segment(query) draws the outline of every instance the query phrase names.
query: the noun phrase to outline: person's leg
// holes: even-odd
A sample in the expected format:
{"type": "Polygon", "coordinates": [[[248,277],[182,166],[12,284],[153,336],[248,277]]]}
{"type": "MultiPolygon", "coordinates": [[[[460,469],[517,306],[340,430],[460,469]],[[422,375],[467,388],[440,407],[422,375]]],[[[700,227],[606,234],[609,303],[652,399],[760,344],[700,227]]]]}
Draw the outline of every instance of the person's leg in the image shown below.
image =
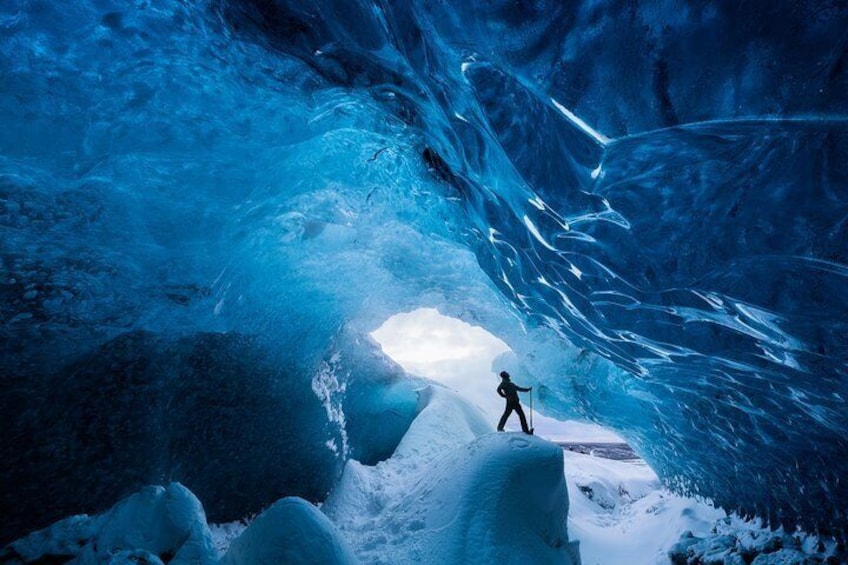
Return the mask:
{"type": "Polygon", "coordinates": [[[497,431],[503,431],[505,424],[513,409],[512,405],[507,404],[504,412],[498,424],[497,431]]]}
{"type": "Polygon", "coordinates": [[[529,434],[530,432],[523,409],[519,404],[514,408],[519,416],[523,432],[529,434]]]}

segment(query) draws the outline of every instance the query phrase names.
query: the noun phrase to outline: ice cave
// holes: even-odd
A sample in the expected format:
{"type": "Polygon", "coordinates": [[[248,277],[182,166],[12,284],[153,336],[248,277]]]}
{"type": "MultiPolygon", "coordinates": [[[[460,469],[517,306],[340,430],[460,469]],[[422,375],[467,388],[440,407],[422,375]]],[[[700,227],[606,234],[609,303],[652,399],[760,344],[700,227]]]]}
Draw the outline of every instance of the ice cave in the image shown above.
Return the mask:
{"type": "Polygon", "coordinates": [[[453,0],[3,0],[0,4],[0,459],[0,563],[231,565],[289,563],[654,565],[848,563],[848,4],[843,0],[453,0]],[[640,463],[609,462],[566,450],[542,434],[505,433],[458,388],[403,368],[373,336],[392,317],[422,310],[463,322],[499,339],[482,376],[453,367],[452,381],[492,392],[500,365],[533,391],[536,417],[601,427],[625,441],[640,463]],[[625,503],[634,520],[629,530],[578,521],[593,512],[607,520],[625,503]]]}

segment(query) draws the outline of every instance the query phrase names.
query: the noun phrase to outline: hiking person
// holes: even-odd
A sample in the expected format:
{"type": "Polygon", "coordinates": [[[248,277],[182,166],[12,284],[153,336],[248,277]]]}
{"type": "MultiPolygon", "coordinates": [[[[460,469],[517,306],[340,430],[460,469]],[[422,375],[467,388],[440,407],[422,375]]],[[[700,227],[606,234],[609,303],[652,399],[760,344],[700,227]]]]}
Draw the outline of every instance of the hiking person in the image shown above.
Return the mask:
{"type": "Polygon", "coordinates": [[[503,414],[498,424],[497,431],[503,431],[507,420],[513,411],[517,411],[523,432],[527,434],[532,434],[532,431],[528,427],[525,415],[520,403],[518,395],[518,391],[525,392],[531,391],[533,387],[520,387],[513,383],[508,372],[502,371],[500,375],[502,382],[497,388],[497,393],[502,397],[506,399],[506,406],[503,414]]]}

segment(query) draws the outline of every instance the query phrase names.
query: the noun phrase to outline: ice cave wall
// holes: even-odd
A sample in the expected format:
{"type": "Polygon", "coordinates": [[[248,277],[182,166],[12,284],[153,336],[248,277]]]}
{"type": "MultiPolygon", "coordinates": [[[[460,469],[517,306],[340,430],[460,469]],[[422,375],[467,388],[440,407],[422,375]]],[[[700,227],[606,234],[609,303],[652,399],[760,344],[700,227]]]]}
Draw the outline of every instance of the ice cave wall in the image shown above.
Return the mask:
{"type": "MultiPolygon", "coordinates": [[[[274,489],[319,498],[349,449],[360,457],[378,459],[391,450],[397,434],[357,446],[378,406],[358,399],[363,388],[399,409],[398,431],[410,417],[408,391],[360,336],[396,312],[426,305],[482,325],[512,345],[523,367],[541,384],[547,412],[599,421],[622,432],[669,482],[777,520],[844,529],[846,329],[846,71],[846,8],[839,3],[625,2],[447,4],[228,0],[187,4],[165,1],[56,3],[16,0],[0,6],[3,126],[0,130],[2,408],[13,431],[3,439],[4,502],[47,512],[26,515],[12,528],[31,529],[70,512],[102,509],[147,480],[184,480],[179,471],[242,450],[241,438],[282,426],[268,464],[285,468],[304,443],[315,447],[310,481],[281,480],[274,489]],[[61,493],[95,481],[105,489],[90,509],[61,493]],[[277,417],[282,391],[294,390],[302,420],[277,417]],[[129,430],[139,447],[129,463],[116,456],[129,430]],[[232,416],[209,428],[208,423],[232,401],[232,416]],[[346,355],[378,364],[344,368],[346,355]],[[661,131],[654,129],[708,120],[725,120],[661,131]],[[220,436],[220,455],[206,450],[220,436]],[[348,374],[371,383],[352,387],[348,374]],[[209,404],[221,391],[223,406],[209,404]]],[[[262,476],[268,454],[244,455],[262,476]]],[[[254,507],[267,493],[253,491],[243,507],[254,507]]],[[[191,484],[215,520],[215,507],[191,484]]]]}

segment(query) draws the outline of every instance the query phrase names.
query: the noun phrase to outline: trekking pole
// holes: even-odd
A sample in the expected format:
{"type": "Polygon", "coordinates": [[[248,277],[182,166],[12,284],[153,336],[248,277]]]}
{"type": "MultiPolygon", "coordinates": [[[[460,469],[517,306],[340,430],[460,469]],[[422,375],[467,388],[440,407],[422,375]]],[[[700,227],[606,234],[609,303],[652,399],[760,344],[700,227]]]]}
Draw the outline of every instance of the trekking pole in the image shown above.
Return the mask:
{"type": "Polygon", "coordinates": [[[534,434],[533,417],[533,391],[531,387],[530,394],[530,431],[531,435],[534,434]]]}

